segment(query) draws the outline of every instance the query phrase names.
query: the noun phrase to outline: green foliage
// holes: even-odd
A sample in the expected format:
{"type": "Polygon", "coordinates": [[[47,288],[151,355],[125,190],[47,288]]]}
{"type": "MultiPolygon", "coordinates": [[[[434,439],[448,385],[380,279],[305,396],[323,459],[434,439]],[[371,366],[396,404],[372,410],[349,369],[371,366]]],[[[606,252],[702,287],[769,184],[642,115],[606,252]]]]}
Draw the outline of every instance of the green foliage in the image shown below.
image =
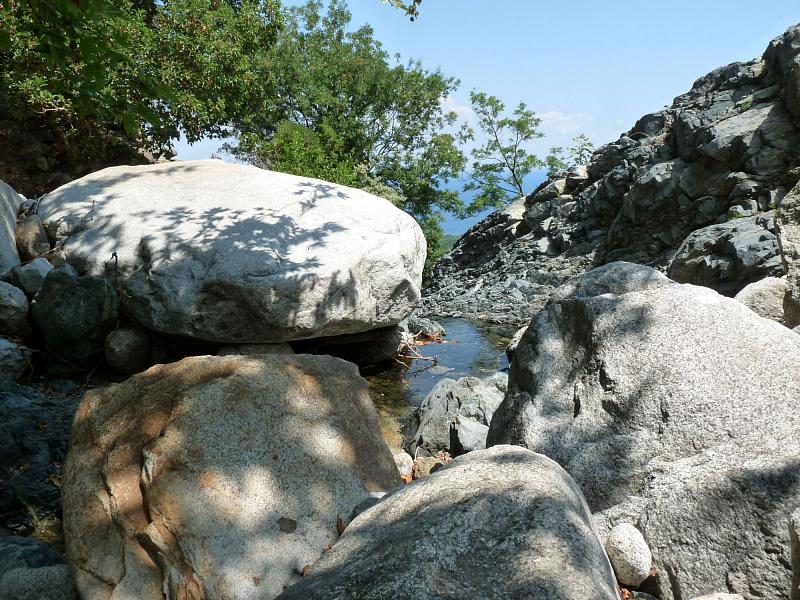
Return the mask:
{"type": "Polygon", "coordinates": [[[44,122],[55,135],[94,151],[88,138],[101,138],[111,131],[126,135],[132,143],[159,152],[165,149],[181,130],[191,142],[207,135],[222,135],[226,125],[246,120],[249,113],[263,106],[266,53],[276,37],[279,22],[277,0],[243,0],[237,8],[221,0],[10,0],[0,5],[0,60],[5,67],[0,74],[0,109],[5,117],[20,122],[44,122]]]}
{"type": "Polygon", "coordinates": [[[351,16],[343,0],[331,0],[325,12],[321,1],[315,0],[287,12],[284,27],[269,58],[274,90],[267,109],[240,130],[238,145],[230,149],[241,158],[273,168],[368,189],[390,199],[416,218],[428,236],[429,260],[436,256],[442,210],[464,211],[457,193],[444,189],[446,182],[459,176],[467,162],[459,146],[459,137],[445,132],[456,122],[456,115],[442,110],[442,102],[458,85],[458,80],[424,68],[417,60],[403,63],[387,54],[369,26],[350,28],[351,16]],[[308,157],[301,156],[303,145],[308,144],[308,157]]]}
{"type": "Polygon", "coordinates": [[[564,173],[572,166],[585,165],[589,163],[595,146],[585,134],[581,134],[572,139],[573,146],[568,147],[566,150],[562,147],[553,147],[545,161],[548,168],[548,176],[552,178],[564,173]]]}
{"type": "MultiPolygon", "coordinates": [[[[464,187],[465,191],[478,191],[470,207],[470,212],[476,212],[488,207],[499,207],[525,194],[524,179],[535,169],[544,167],[545,163],[535,155],[528,153],[523,147],[529,142],[544,135],[539,131],[540,119],[521,102],[510,115],[505,115],[505,104],[496,97],[474,90],[470,95],[472,108],[477,117],[477,125],[486,142],[472,151],[473,163],[468,183],[464,187]]],[[[474,133],[470,132],[465,136],[474,138],[474,133]]]]}
{"type": "Polygon", "coordinates": [[[443,234],[440,240],[440,251],[444,254],[448,253],[453,248],[455,244],[461,236],[456,234],[443,234]]]}

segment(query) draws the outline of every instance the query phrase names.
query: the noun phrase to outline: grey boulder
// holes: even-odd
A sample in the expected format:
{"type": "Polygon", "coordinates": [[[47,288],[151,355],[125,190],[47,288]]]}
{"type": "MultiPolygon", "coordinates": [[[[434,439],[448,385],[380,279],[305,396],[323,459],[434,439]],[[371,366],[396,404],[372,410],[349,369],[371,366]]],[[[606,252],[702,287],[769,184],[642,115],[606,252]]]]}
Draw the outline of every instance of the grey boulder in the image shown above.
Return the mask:
{"type": "Polygon", "coordinates": [[[518,447],[503,446],[459,456],[451,465],[393,493],[355,519],[332,549],[323,555],[306,576],[280,596],[281,600],[303,599],[428,600],[443,598],[485,598],[489,599],[542,598],[557,600],[619,600],[616,582],[607,558],[593,528],[590,514],[578,486],[562,468],[545,457],[518,447]]]}
{"type": "Polygon", "coordinates": [[[212,160],[107,168],[56,189],[40,203],[41,219],[60,237],[69,262],[84,274],[108,274],[120,280],[126,300],[126,309],[138,323],[153,331],[220,343],[269,343],[354,333],[395,325],[409,314],[419,300],[422,270],[426,252],[425,238],[413,218],[385,200],[359,190],[318,180],[212,160]]]}
{"type": "Polygon", "coordinates": [[[605,549],[619,582],[626,586],[637,587],[649,576],[652,566],[652,555],[647,543],[639,530],[629,523],[621,523],[612,529],[605,543],[605,549]]]}
{"type": "Polygon", "coordinates": [[[106,338],[104,352],[107,364],[114,370],[120,373],[132,373],[142,370],[146,365],[149,359],[150,343],[147,333],[139,329],[128,327],[124,327],[113,330],[106,338]]]}
{"type": "Polygon", "coordinates": [[[0,577],[0,589],[3,593],[3,600],[79,600],[68,566],[64,564],[35,568],[19,568],[9,572],[4,576],[0,577]]]}
{"type": "Polygon", "coordinates": [[[0,337],[0,379],[15,380],[19,379],[32,365],[32,351],[21,344],[0,337]]]}
{"type": "Polygon", "coordinates": [[[0,181],[0,274],[4,274],[20,263],[20,259],[15,240],[18,207],[25,199],[2,180],[0,181]]]}
{"type": "Polygon", "coordinates": [[[75,418],[62,486],[66,550],[82,598],[89,600],[115,595],[141,600],[200,597],[272,599],[296,581],[338,537],[338,531],[353,509],[372,492],[389,490],[401,482],[396,465],[384,441],[367,386],[354,365],[328,356],[290,355],[202,356],[154,367],[119,384],[86,392],[75,418]]]}
{"type": "Polygon", "coordinates": [[[800,183],[798,183],[782,200],[777,210],[775,219],[781,258],[786,269],[789,292],[787,299],[788,305],[786,326],[793,327],[800,325],[800,183]]]}
{"type": "Polygon", "coordinates": [[[53,565],[64,564],[64,558],[44,542],[38,539],[19,536],[0,536],[0,581],[8,573],[16,569],[44,567],[53,565]]]}
{"type": "Polygon", "coordinates": [[[50,245],[47,234],[42,224],[40,217],[36,214],[31,214],[22,218],[17,225],[16,234],[16,242],[20,257],[23,262],[30,261],[41,256],[50,250],[50,245]]]}
{"type": "Polygon", "coordinates": [[[484,448],[488,427],[496,408],[502,401],[507,387],[508,377],[506,373],[499,372],[487,378],[464,377],[457,380],[442,378],[423,401],[415,414],[417,428],[409,447],[412,454],[420,450],[425,454],[433,455],[440,451],[455,455],[474,450],[484,448]]]}
{"type": "Polygon", "coordinates": [[[24,292],[18,288],[6,282],[0,281],[0,335],[25,336],[31,332],[31,327],[28,318],[29,305],[28,300],[24,292]]]}
{"type": "Polygon", "coordinates": [[[47,276],[53,267],[47,259],[39,257],[23,265],[20,265],[12,269],[14,277],[20,288],[24,290],[29,297],[33,297],[42,287],[47,276]]]}
{"type": "Polygon", "coordinates": [[[744,304],[759,316],[781,323],[785,323],[785,306],[789,289],[785,278],[767,277],[759,281],[750,284],[737,293],[734,299],[744,304]]]}
{"type": "Polygon", "coordinates": [[[774,598],[787,598],[788,534],[785,523],[792,506],[800,505],[800,440],[796,434],[800,421],[798,404],[800,337],[779,324],[759,317],[740,303],[706,288],[676,284],[650,268],[626,263],[611,263],[575,278],[554,293],[552,300],[532,321],[511,364],[508,393],[491,421],[488,444],[517,443],[555,459],[578,481],[593,511],[604,510],[637,495],[648,500],[638,521],[654,555],[660,596],[670,600],[716,589],[731,589],[726,581],[774,598]]]}

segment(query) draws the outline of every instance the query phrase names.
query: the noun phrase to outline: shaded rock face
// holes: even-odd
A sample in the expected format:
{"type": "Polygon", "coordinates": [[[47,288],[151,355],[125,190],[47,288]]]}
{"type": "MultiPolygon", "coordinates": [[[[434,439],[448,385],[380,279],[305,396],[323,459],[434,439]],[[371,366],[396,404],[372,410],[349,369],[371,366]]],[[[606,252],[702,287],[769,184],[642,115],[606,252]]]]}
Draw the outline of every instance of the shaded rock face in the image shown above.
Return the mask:
{"type": "Polygon", "coordinates": [[[337,539],[337,519],[344,519],[372,491],[388,490],[400,482],[398,470],[381,434],[378,418],[364,382],[354,365],[332,357],[301,355],[263,355],[259,356],[196,357],[152,368],[120,384],[86,393],[76,416],[64,475],[63,495],[66,548],[81,597],[88,600],[121,596],[143,599],[162,598],[165,589],[171,598],[275,598],[337,539]]]}
{"type": "Polygon", "coordinates": [[[50,250],[50,246],[46,232],[38,215],[32,214],[23,217],[17,225],[16,236],[16,242],[21,260],[25,262],[33,260],[41,256],[50,250]]]}
{"type": "MultiPolygon", "coordinates": [[[[545,304],[550,292],[570,276],[602,264],[622,260],[665,269],[688,236],[700,228],[722,225],[738,228],[742,218],[758,219],[762,213],[775,209],[800,176],[800,115],[797,104],[798,59],[800,55],[800,26],[795,26],[773,41],[760,59],[724,66],[697,80],[690,91],[676,98],[668,109],[644,116],[618,140],[599,148],[584,169],[546,182],[525,199],[524,209],[498,212],[472,228],[436,266],[425,290],[424,308],[428,314],[472,317],[523,325],[545,304]]],[[[709,266],[693,270],[700,279],[683,278],[732,295],[758,277],[784,274],[776,258],[774,233],[771,226],[751,232],[754,240],[708,238],[692,259],[709,266]]]]}
{"type": "Polygon", "coordinates": [[[471,453],[458,458],[449,466],[394,493],[360,515],[351,523],[338,543],[318,561],[307,575],[279,598],[297,600],[360,598],[366,600],[458,598],[547,598],[557,600],[618,600],[617,586],[609,562],[591,525],[591,516],[578,486],[555,462],[519,447],[504,446],[471,453]]]}
{"type": "Polygon", "coordinates": [[[488,444],[519,444],[553,458],[577,480],[593,510],[603,510],[638,496],[646,498],[645,506],[639,510],[639,527],[653,551],[660,599],[686,598],[719,588],[755,597],[787,598],[789,571],[787,516],[800,501],[800,409],[796,401],[800,380],[800,337],[778,323],[761,318],[739,302],[702,287],[676,284],[651,268],[627,263],[612,263],[583,274],[556,291],[550,303],[533,319],[511,362],[508,393],[491,421],[488,444]]]}
{"type": "Polygon", "coordinates": [[[17,212],[19,206],[25,199],[6,183],[0,179],[0,276],[20,263],[20,258],[16,244],[16,234],[17,212]]]}
{"type": "Polygon", "coordinates": [[[125,296],[126,309],[138,323],[156,332],[221,343],[269,343],[354,333],[395,325],[409,314],[419,300],[426,241],[414,219],[386,201],[362,191],[312,179],[210,160],[108,168],[56,189],[41,202],[40,215],[51,233],[62,242],[68,261],[82,273],[107,274],[118,280],[125,296]]]}
{"type": "Polygon", "coordinates": [[[787,326],[794,327],[800,325],[800,183],[783,199],[779,208],[776,212],[776,223],[781,254],[787,274],[788,293],[786,298],[785,319],[787,326]]]}

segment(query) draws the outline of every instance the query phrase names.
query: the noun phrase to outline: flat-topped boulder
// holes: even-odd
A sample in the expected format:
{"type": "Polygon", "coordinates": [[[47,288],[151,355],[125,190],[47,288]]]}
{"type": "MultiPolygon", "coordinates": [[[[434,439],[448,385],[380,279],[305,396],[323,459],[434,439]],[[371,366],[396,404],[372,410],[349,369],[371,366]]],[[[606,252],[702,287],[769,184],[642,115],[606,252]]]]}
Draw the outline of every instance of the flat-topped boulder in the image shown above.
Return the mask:
{"type": "Polygon", "coordinates": [[[69,262],[83,274],[112,276],[122,288],[127,312],[146,328],[163,333],[216,342],[241,343],[269,343],[361,332],[396,324],[409,314],[420,298],[421,275],[425,257],[425,239],[414,219],[387,201],[360,190],[312,179],[212,160],[107,168],[58,188],[42,201],[39,213],[51,236],[62,242],[69,262]]]}

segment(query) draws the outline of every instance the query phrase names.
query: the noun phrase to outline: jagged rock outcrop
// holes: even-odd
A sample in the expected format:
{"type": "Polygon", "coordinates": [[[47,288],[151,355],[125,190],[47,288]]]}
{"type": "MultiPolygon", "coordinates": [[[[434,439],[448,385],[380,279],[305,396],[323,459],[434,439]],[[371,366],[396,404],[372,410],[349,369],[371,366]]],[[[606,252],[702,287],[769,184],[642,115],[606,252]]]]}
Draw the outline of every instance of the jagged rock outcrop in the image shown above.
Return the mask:
{"type": "MultiPolygon", "coordinates": [[[[760,60],[726,65],[698,79],[689,92],[677,97],[669,108],[645,116],[617,140],[598,149],[587,166],[545,183],[525,199],[524,210],[515,205],[512,210],[495,213],[471,229],[436,266],[425,293],[424,309],[430,314],[474,317],[522,324],[543,306],[551,290],[570,275],[619,259],[666,269],[685,239],[700,228],[728,223],[735,229],[740,218],[766,219],[760,215],[775,208],[800,177],[800,24],[772,41],[760,60]]],[[[759,247],[750,251],[741,242],[738,249],[722,249],[731,240],[708,240],[705,251],[718,275],[726,268],[730,273],[692,283],[723,282],[717,289],[731,296],[759,276],[784,274],[777,258],[773,223],[768,222],[759,247]]]]}
{"type": "Polygon", "coordinates": [[[677,600],[720,588],[764,598],[787,599],[790,574],[788,516],[800,502],[800,409],[798,405],[800,338],[784,326],[758,316],[741,303],[703,287],[678,284],[647,266],[616,262],[589,271],[556,290],[547,306],[532,320],[511,362],[508,393],[492,418],[487,444],[519,444],[556,460],[576,479],[593,511],[631,503],[630,497],[645,498],[632,512],[653,553],[659,599],[677,600]]]}
{"type": "Polygon", "coordinates": [[[418,302],[425,254],[425,237],[412,217],[387,202],[366,192],[318,180],[212,160],[107,168],[54,190],[42,200],[38,211],[50,234],[62,247],[69,262],[82,274],[105,275],[114,280],[123,293],[125,310],[135,321],[152,331],[198,340],[225,343],[271,343],[356,333],[393,326],[407,316],[418,302]]]}
{"type": "Polygon", "coordinates": [[[379,421],[365,382],[354,365],[331,356],[285,355],[199,357],[154,367],[118,385],[92,390],[84,396],[74,421],[62,487],[66,550],[83,600],[129,597],[144,600],[170,598],[244,598],[270,600],[296,581],[337,537],[343,521],[371,491],[385,491],[400,483],[398,470],[381,434],[379,421]]]}

